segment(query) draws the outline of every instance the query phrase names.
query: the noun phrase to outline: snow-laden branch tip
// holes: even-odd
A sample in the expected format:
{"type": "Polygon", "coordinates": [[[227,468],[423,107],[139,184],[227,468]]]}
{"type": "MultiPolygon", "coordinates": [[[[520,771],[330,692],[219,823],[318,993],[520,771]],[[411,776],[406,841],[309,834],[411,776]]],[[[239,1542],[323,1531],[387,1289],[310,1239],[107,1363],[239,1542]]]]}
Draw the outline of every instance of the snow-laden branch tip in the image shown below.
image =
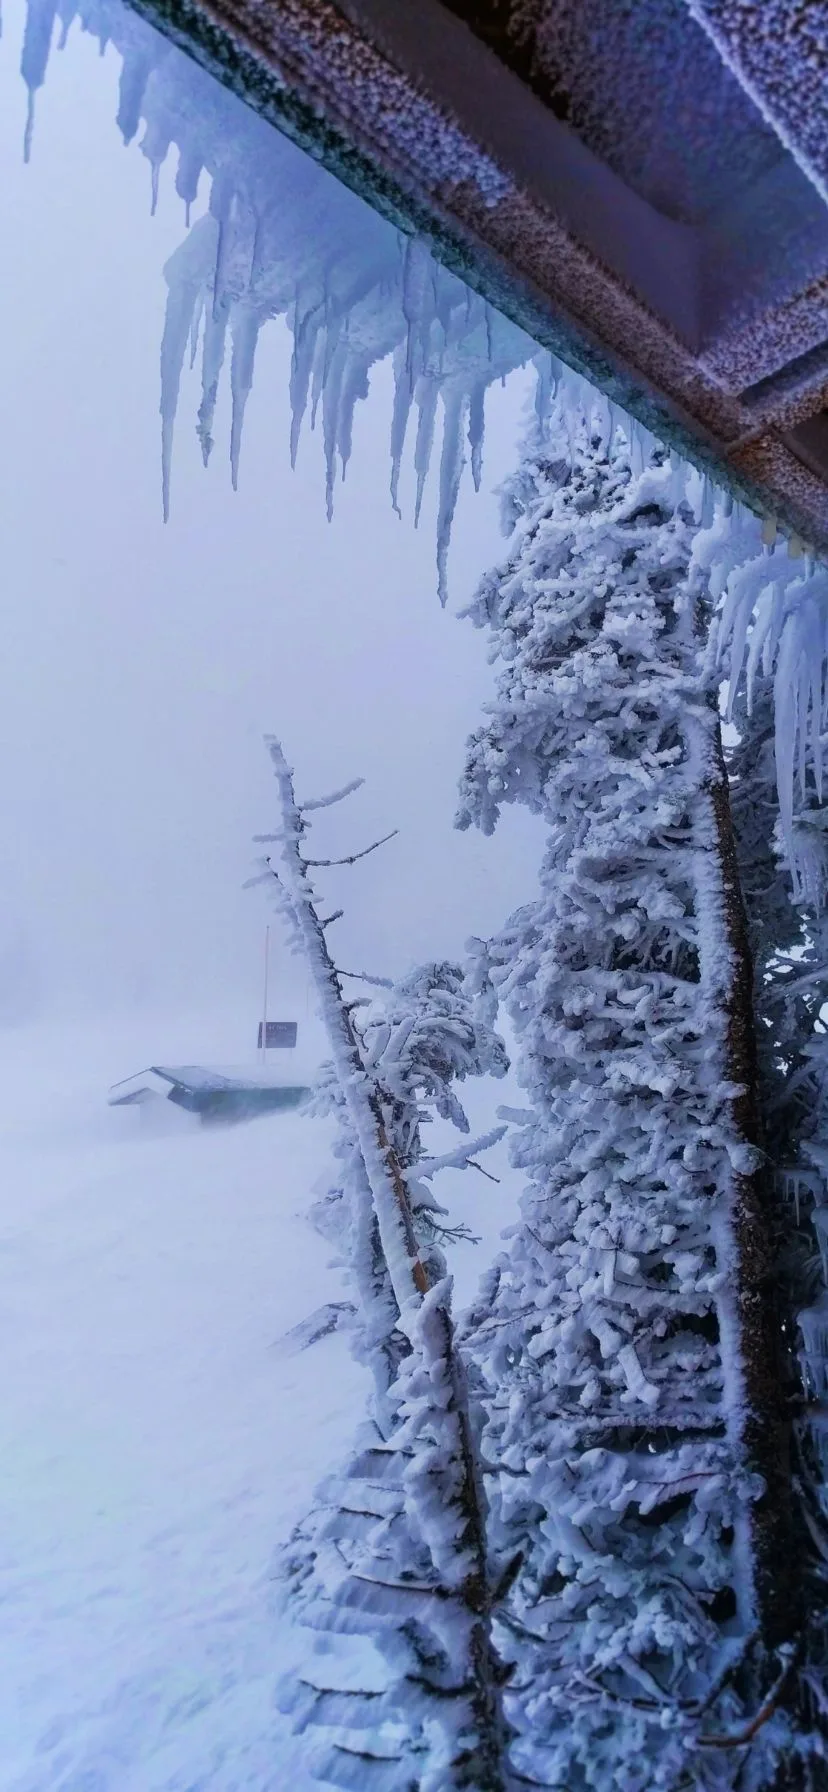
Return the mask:
{"type": "Polygon", "coordinates": [[[373,975],[363,972],[350,971],[334,965],[335,975],[340,978],[344,977],[349,979],[362,981],[376,987],[389,989],[393,987],[393,983],[391,979],[373,975]]]}
{"type": "MultiPolygon", "coordinates": [[[[479,1169],[483,1174],[488,1175],[479,1164],[472,1163],[475,1155],[489,1149],[499,1142],[508,1130],[506,1125],[501,1125],[470,1141],[466,1141],[454,1150],[436,1157],[419,1159],[416,1166],[417,1177],[429,1179],[442,1170],[452,1168],[464,1169],[467,1165],[479,1169]]],[[[490,1180],[498,1180],[492,1176],[490,1180]]]]}
{"type": "Polygon", "coordinates": [[[320,868],[350,865],[367,856],[398,835],[399,829],[394,829],[365,848],[353,854],[327,859],[303,858],[303,865],[308,868],[320,868]]]}
{"type": "Polygon", "coordinates": [[[266,883],[274,881],[277,875],[269,865],[244,881],[241,887],[245,891],[266,883]]]}
{"type": "Polygon", "coordinates": [[[364,786],[365,780],[361,777],[357,777],[331,793],[319,798],[297,801],[297,807],[300,813],[304,813],[333,806],[364,786]]]}

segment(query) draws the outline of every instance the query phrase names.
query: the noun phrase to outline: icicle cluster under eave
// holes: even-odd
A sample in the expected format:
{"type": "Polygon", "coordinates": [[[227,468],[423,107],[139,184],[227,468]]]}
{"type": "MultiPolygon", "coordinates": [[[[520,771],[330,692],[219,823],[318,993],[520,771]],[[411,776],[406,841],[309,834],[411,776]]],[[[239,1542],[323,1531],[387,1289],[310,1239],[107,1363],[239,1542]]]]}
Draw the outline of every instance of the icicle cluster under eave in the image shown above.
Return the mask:
{"type": "Polygon", "coordinates": [[[211,182],[208,215],[198,221],[165,269],[169,295],[161,358],[163,508],[168,515],[173,437],[182,368],[200,352],[202,393],[197,423],[205,463],[212,449],[215,406],[229,338],[232,405],[230,455],[233,484],[237,482],[245,409],[253,381],[257,336],[267,319],[283,316],[292,332],[291,453],[295,461],[304,415],[322,416],[329,517],[337,477],[344,477],[350,456],[355,408],[367,395],[370,369],[392,357],[395,392],[390,445],[392,502],[397,509],[400,465],[414,415],[415,515],[419,514],[436,441],[440,441],[437,537],[438,586],[445,602],[448,552],[460,481],[468,460],[476,488],[481,479],[486,389],[529,361],[537,362],[538,411],[542,413],[561,371],[528,337],[435,261],[424,242],[407,238],[117,0],[29,0],[21,70],[31,95],[25,149],[29,154],[35,95],[45,79],[56,19],[61,23],[61,45],[74,18],[104,46],[112,42],[122,62],[117,123],[127,144],[144,124],[140,147],[151,163],[154,206],[160,170],[174,144],[179,152],[175,186],[189,213],[203,172],[211,182]]]}
{"type": "MultiPolygon", "coordinates": [[[[61,46],[74,18],[105,47],[112,42],[122,62],[117,123],[127,144],[144,124],[140,147],[151,163],[153,205],[161,167],[174,144],[179,156],[175,185],[189,215],[203,172],[211,183],[208,215],[197,222],[165,267],[169,293],[161,356],[162,474],[164,511],[168,514],[174,429],[183,367],[200,353],[202,395],[196,424],[205,462],[212,451],[215,408],[229,341],[232,408],[230,455],[233,483],[237,482],[245,409],[252,385],[258,333],[269,318],[284,316],[294,338],[290,381],[292,461],[308,409],[313,424],[321,413],[329,516],[336,482],[348,469],[356,405],[367,396],[371,369],[390,357],[395,378],[390,447],[391,500],[396,509],[405,439],[413,433],[417,521],[437,440],[440,444],[437,537],[438,588],[443,602],[447,593],[447,558],[460,482],[468,460],[476,488],[481,480],[486,394],[490,385],[531,362],[534,366],[536,426],[547,429],[553,404],[576,427],[586,414],[606,440],[620,422],[640,471],[654,443],[650,434],[529,338],[435,260],[424,241],[405,237],[118,0],[28,0],[22,71],[30,93],[30,124],[35,95],[45,78],[56,18],[61,22],[61,46]]],[[[675,479],[707,486],[676,455],[675,479]]]]}
{"type": "MultiPolygon", "coordinates": [[[[460,480],[468,458],[476,485],[480,482],[486,389],[521,365],[535,362],[537,422],[545,429],[555,397],[574,423],[584,411],[607,437],[619,423],[630,443],[635,471],[642,470],[654,442],[648,431],[614,407],[586,381],[560,365],[435,261],[423,243],[404,237],[118,0],[28,0],[22,71],[29,90],[28,154],[35,95],[44,82],[57,21],[62,45],[74,18],[104,46],[112,42],[122,62],[117,123],[127,143],[144,127],[140,147],[150,162],[154,197],[161,167],[174,144],[179,152],[175,186],[189,214],[203,172],[211,182],[209,213],[195,225],[166,266],[169,296],[162,348],[162,455],[165,510],[168,505],[173,436],[182,368],[201,351],[202,395],[197,424],[205,460],[212,450],[215,404],[229,337],[232,408],[230,455],[233,480],[237,479],[245,409],[252,385],[258,334],[269,317],[284,316],[292,332],[291,449],[294,460],[304,418],[322,416],[329,512],[336,480],[348,467],[355,407],[366,396],[371,368],[391,357],[396,381],[390,446],[392,502],[397,505],[400,468],[406,435],[414,422],[415,511],[418,516],[442,412],[437,538],[439,590],[445,600],[447,555],[460,480]]],[[[828,570],[798,555],[798,544],[763,542],[763,526],[674,455],[675,487],[683,486],[701,528],[696,551],[724,608],[720,641],[734,692],[744,671],[750,685],[758,665],[775,670],[779,788],[783,826],[795,874],[804,888],[803,829],[794,825],[796,808],[821,800],[828,691],[828,570]]]]}
{"type": "Polygon", "coordinates": [[[813,854],[808,848],[811,831],[825,826],[823,810],[828,738],[828,567],[794,539],[785,540],[749,513],[739,510],[727,518],[719,511],[709,529],[700,532],[694,551],[695,560],[709,571],[713,596],[721,599],[720,649],[729,675],[729,715],[744,682],[749,710],[758,674],[773,677],[776,763],[781,825],[796,895],[820,903],[822,893],[811,887],[813,854]]]}

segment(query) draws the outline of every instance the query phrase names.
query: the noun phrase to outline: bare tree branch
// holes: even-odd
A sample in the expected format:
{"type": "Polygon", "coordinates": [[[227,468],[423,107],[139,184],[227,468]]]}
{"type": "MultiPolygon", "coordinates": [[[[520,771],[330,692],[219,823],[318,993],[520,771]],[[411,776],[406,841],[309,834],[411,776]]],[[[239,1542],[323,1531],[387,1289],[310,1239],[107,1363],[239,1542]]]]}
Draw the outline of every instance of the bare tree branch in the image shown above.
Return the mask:
{"type": "Polygon", "coordinates": [[[486,1178],[496,1184],[500,1186],[501,1179],[489,1172],[475,1159],[467,1157],[466,1162],[468,1166],[475,1169],[486,1178]]]}
{"type": "Polygon", "coordinates": [[[727,1735],[701,1735],[698,1740],[701,1746],[721,1749],[741,1747],[750,1742],[758,1731],[773,1714],[778,1706],[780,1696],[791,1672],[796,1658],[796,1649],[792,1646],[787,1646],[778,1652],[785,1657],[781,1671],[763,1703],[750,1721],[739,1730],[727,1735]]]}
{"type": "Polygon", "coordinates": [[[337,977],[344,977],[355,980],[360,980],[375,987],[390,988],[394,986],[391,979],[381,977],[362,972],[355,972],[343,969],[338,966],[333,966],[337,977]]]}
{"type": "Polygon", "coordinates": [[[305,858],[301,861],[306,868],[320,868],[350,865],[367,856],[396,836],[400,830],[394,829],[385,836],[373,842],[367,847],[356,853],[337,858],[325,859],[305,858]]]}

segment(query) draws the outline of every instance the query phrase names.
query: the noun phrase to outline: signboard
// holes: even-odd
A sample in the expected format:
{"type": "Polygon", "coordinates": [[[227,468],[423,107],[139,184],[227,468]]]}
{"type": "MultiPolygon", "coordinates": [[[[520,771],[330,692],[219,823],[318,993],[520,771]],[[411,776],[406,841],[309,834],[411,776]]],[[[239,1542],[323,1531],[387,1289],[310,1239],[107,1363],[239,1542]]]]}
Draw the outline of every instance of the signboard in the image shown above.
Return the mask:
{"type": "Polygon", "coordinates": [[[265,1023],[260,1022],[258,1030],[258,1049],[294,1049],[297,1043],[298,1025],[295,1021],[273,1021],[267,1020],[265,1033],[265,1023]]]}

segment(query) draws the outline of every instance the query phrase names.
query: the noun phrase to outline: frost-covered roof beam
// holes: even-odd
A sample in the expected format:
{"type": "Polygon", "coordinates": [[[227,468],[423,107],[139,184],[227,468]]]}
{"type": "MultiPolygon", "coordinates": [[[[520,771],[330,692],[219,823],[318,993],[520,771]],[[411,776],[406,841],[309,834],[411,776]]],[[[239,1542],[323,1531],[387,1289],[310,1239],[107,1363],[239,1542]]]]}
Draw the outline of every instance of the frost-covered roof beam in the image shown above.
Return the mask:
{"type": "Polygon", "coordinates": [[[828,463],[813,419],[828,411],[828,217],[811,117],[800,138],[793,95],[798,57],[808,54],[807,83],[826,80],[828,53],[817,31],[789,35],[787,79],[781,101],[760,92],[761,32],[727,50],[732,15],[763,11],[703,0],[643,0],[631,13],[604,0],[540,0],[521,6],[523,63],[508,30],[512,6],[429,0],[241,0],[136,0],[139,9],[249,102],[404,227],[427,232],[440,256],[515,320],[761,509],[821,548],[828,548],[828,463]],[[618,107],[611,138],[600,136],[613,85],[632,102],[618,107]],[[481,41],[487,14],[507,19],[499,41],[481,41]],[[534,15],[531,57],[526,67],[526,21],[534,15]],[[692,13],[705,13],[716,44],[692,13]],[[550,88],[551,65],[564,73],[550,88]]]}

